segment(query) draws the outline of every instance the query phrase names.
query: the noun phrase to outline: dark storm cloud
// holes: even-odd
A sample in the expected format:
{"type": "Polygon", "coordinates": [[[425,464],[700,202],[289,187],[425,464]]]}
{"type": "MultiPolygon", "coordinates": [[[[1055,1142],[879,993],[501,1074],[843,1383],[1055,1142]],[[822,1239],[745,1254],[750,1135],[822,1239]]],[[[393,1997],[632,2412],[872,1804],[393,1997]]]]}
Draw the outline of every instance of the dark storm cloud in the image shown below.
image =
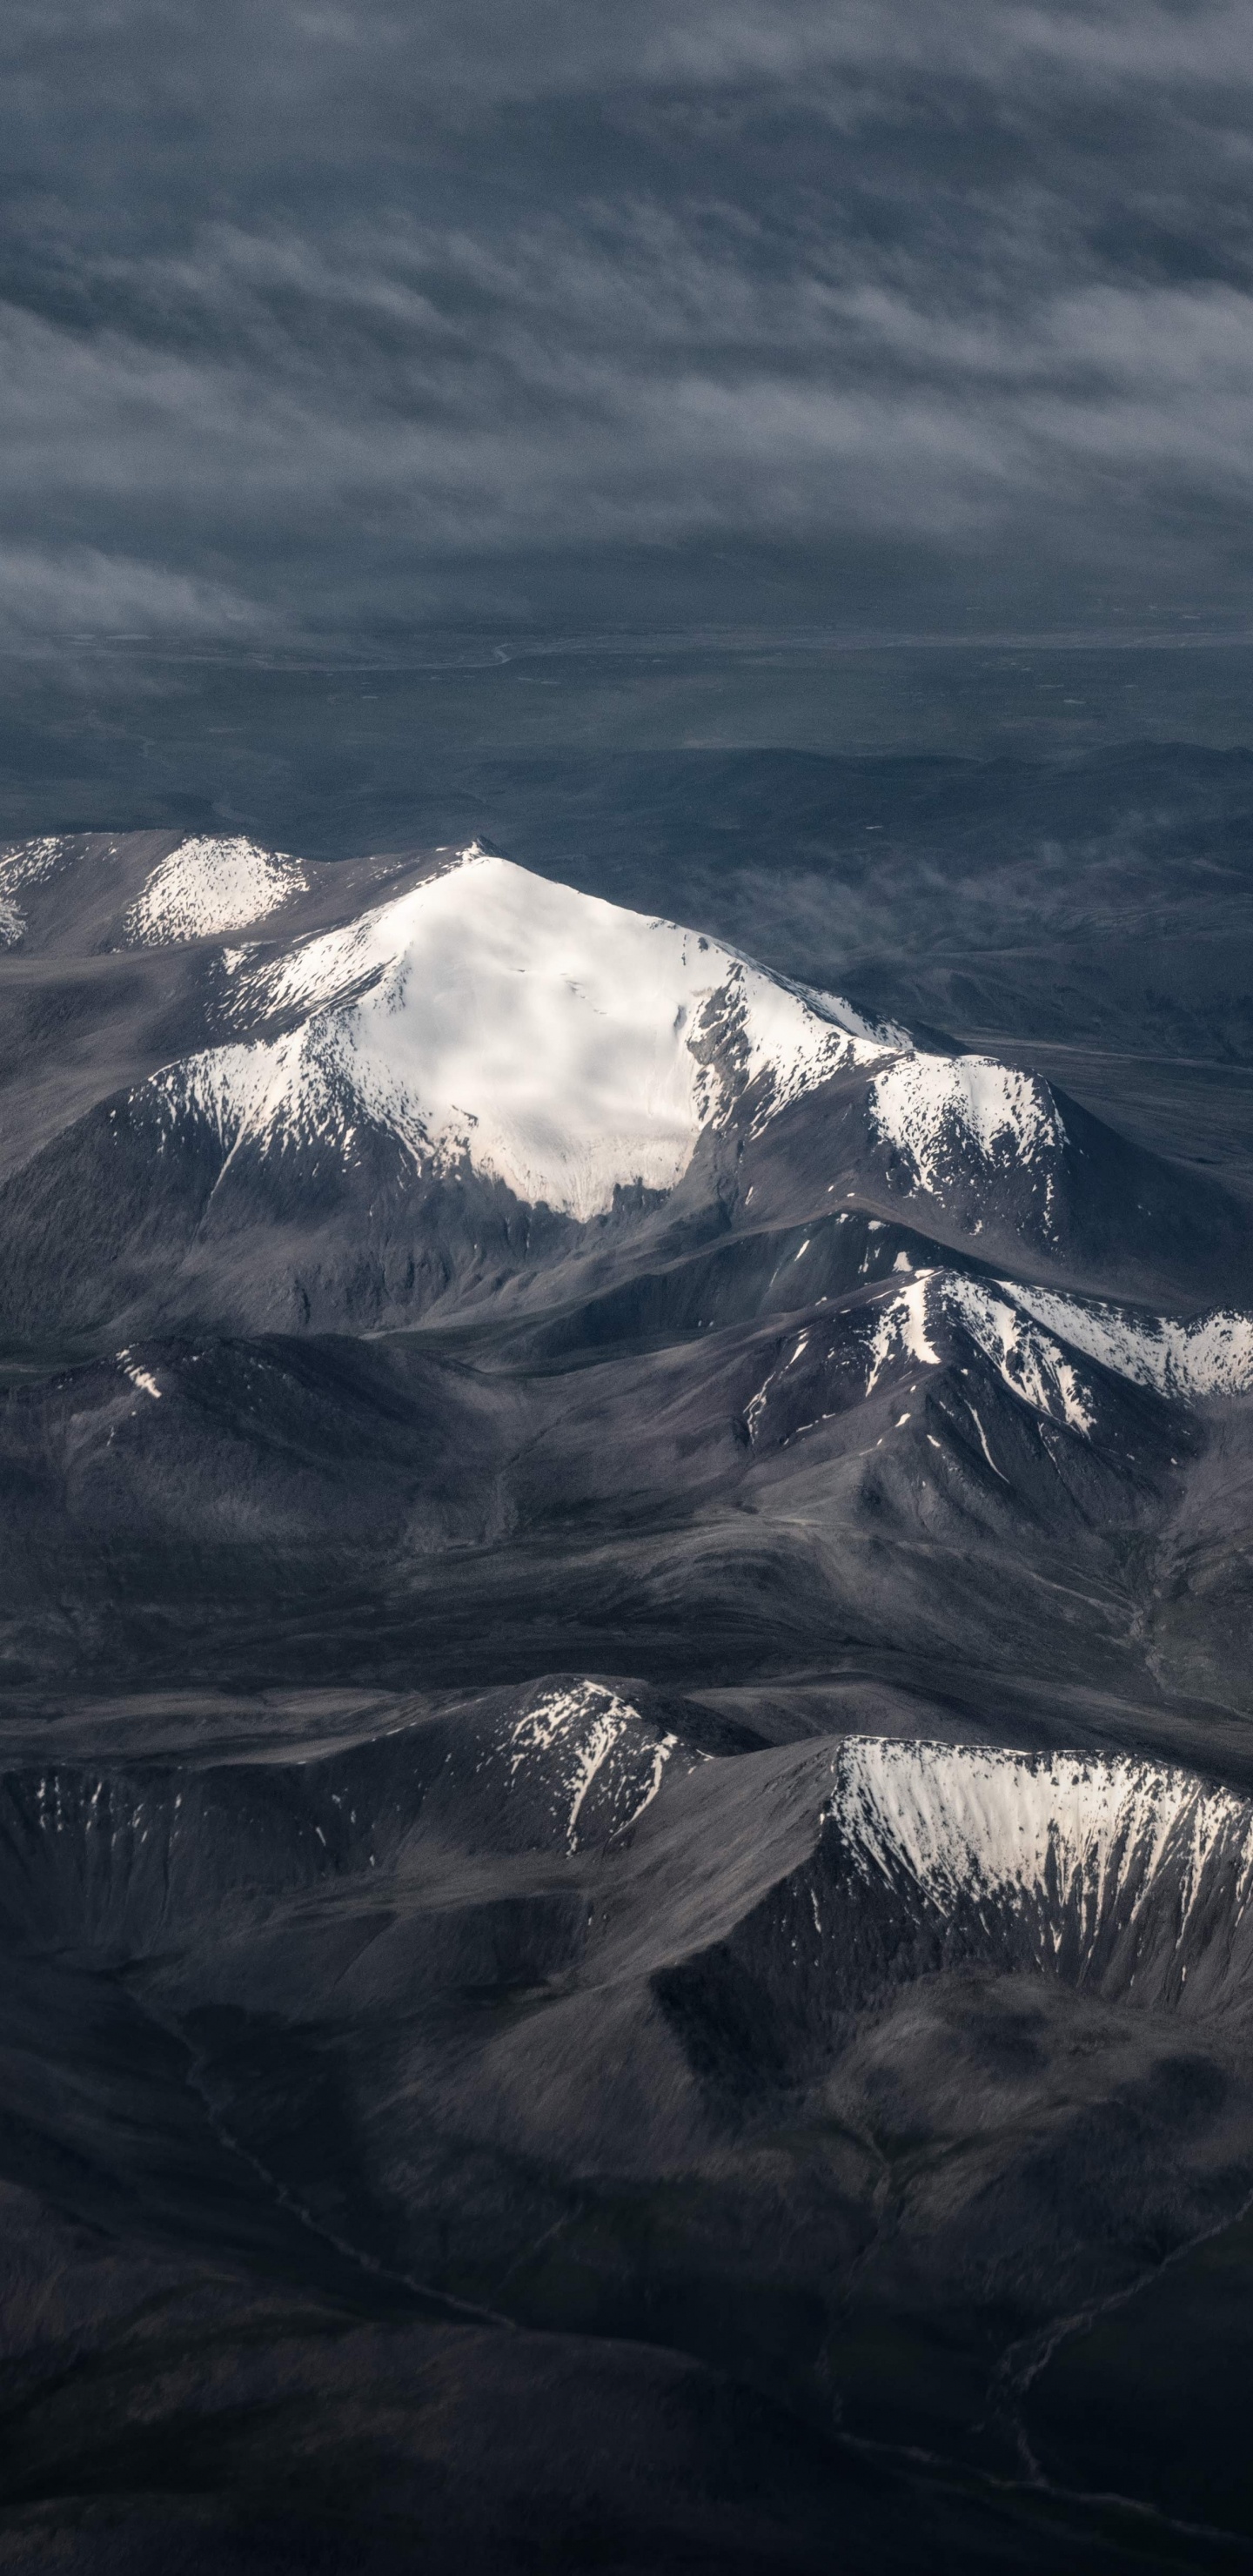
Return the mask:
{"type": "Polygon", "coordinates": [[[457,7],[10,3],[0,44],[7,251],[0,279],[0,610],[10,626],[270,633],[428,615],[553,613],[610,624],[649,596],[829,620],[870,597],[882,626],[908,622],[916,598],[990,587],[1012,608],[1047,594],[1087,618],[1100,602],[1221,607],[1246,579],[1253,475],[1253,18],[1247,8],[869,7],[483,0],[457,7]]]}

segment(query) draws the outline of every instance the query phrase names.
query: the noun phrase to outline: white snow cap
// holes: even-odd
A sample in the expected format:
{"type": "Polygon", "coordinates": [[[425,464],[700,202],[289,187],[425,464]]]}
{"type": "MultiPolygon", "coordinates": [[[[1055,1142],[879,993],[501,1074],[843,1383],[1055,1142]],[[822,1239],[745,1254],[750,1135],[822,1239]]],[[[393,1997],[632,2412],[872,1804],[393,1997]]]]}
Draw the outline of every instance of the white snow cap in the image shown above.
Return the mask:
{"type": "Polygon", "coordinates": [[[236,992],[249,1003],[300,1015],[284,1037],[207,1051],[156,1078],[171,1113],[194,1107],[215,1121],[227,1150],[248,1139],[276,1151],[289,1139],[350,1155],[358,1123],[369,1120],[395,1134],[417,1160],[451,1168],[463,1160],[505,1183],[519,1199],[585,1220],[611,1207],[618,1184],[669,1190],[683,1176],[702,1128],[726,1116],[747,1083],[765,1076],[757,1125],[844,1066],[882,1062],[900,1033],[877,1032],[843,1000],[789,984],[699,933],[637,914],[526,871],[472,844],[442,870],[343,928],[306,940],[275,962],[236,961],[236,992]]]}
{"type": "Polygon", "coordinates": [[[298,860],[265,850],[244,837],[192,837],[184,841],[157,866],[124,919],[126,938],[139,945],[170,945],[232,932],[262,919],[308,888],[306,875],[298,860]]]}

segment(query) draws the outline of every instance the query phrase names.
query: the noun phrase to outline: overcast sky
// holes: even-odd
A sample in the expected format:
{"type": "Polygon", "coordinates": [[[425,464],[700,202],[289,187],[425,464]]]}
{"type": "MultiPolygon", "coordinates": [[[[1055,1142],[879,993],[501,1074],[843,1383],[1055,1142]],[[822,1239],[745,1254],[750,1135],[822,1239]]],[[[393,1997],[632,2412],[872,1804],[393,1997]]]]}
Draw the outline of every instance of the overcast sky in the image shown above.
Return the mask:
{"type": "Polygon", "coordinates": [[[874,629],[1243,619],[1253,548],[1253,6],[1022,7],[912,0],[144,0],[7,0],[0,36],[0,168],[5,196],[0,359],[0,618],[9,631],[277,637],[435,622],[547,621],[594,628],[699,622],[874,629]]]}

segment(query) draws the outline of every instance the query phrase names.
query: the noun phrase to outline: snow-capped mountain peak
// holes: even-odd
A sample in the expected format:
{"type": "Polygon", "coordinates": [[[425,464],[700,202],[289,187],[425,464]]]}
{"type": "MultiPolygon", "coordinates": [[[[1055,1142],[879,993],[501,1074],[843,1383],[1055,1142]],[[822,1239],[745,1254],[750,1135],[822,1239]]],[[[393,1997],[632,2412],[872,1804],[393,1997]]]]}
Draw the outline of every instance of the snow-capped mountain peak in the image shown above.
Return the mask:
{"type": "Polygon", "coordinates": [[[451,1168],[463,1163],[506,1184],[520,1200],[585,1220],[611,1207],[620,1184],[668,1191],[683,1175],[703,1127],[725,1120],[752,1086],[755,1129],[841,1068],[880,1063],[902,1043],[902,1031],[880,1031],[840,998],[793,985],[697,932],[628,911],[533,874],[472,844],[451,862],[353,922],[262,960],[246,950],[232,958],[232,1018],[283,1015],[285,1034],[205,1051],[158,1076],[157,1091],[170,1114],[198,1111],[214,1123],[228,1151],[246,1138],[265,1151],[327,1141],[346,1153],[363,1120],[394,1134],[418,1162],[451,1168]]]}

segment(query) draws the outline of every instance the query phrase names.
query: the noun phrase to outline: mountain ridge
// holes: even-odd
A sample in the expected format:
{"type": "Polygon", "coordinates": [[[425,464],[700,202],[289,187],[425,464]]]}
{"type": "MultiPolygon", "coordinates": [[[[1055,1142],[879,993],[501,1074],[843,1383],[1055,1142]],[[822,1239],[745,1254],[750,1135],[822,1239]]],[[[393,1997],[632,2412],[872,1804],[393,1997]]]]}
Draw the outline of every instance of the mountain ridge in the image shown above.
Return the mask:
{"type": "MultiPolygon", "coordinates": [[[[849,2568],[915,2567],[925,2521],[940,2572],[1053,2566],[1061,2517],[1085,2564],[1131,2567],[1146,2526],[1071,2482],[1073,2342],[1214,2242],[1235,2267],[1253,2175],[1253,1806],[1247,1623],[1253,1611],[1253,1321],[1249,1215],[1211,1178],[1130,1143],[1042,1075],[757,966],[726,941],[553,885],[474,845],[335,864],[223,835],[49,839],[0,861],[8,1162],[0,1197],[0,2061],[21,2114],[0,2125],[0,2195],[107,2339],[114,2289],[66,2248],[65,2227],[93,2230],[139,2298],[158,2275],[220,2304],[219,2376],[252,2424],[254,2352],[293,2427],[303,2364],[263,2320],[289,2301],[319,2390],[300,2422],[338,2463],[383,2340],[440,2334],[438,2371],[465,2374],[460,2430],[422,2433],[464,2536],[467,2423],[484,2445],[504,2342],[581,2373],[590,2435],[615,2463],[624,2354],[647,2425],[679,2366],[771,2414],[808,2465],[791,2521],[760,2420],[743,2473],[771,2498],[756,2567],[826,2564],[829,2506],[878,2463],[849,2568]]],[[[36,2399],[35,2496],[98,2480],[92,2410],[104,2388],[140,2486],[121,2526],[142,2550],[169,2404],[129,2358],[36,2399]]],[[[731,2563],[703,2432],[690,2432],[648,2568],[731,2563]]],[[[205,2469],[211,2576],[243,2471],[215,2433],[205,2469]]],[[[535,2418],[530,2499],[572,2492],[555,2424],[535,2418]]],[[[213,2414],[194,2336],[162,2383],[213,2414]]],[[[408,2461],[413,2407],[398,2403],[388,2459],[408,2461]]],[[[1175,2563],[1231,2562],[1221,2533],[1175,2563]]],[[[305,2433],[277,2432],[286,2477],[305,2433]]]]}
{"type": "MultiPolygon", "coordinates": [[[[759,1218],[783,1180],[796,1216],[835,1196],[894,1213],[917,1207],[957,1250],[1034,1260],[1046,1285],[1109,1286],[1187,1306],[1219,1302],[1244,1270],[1253,1221],[1214,1184],[1127,1146],[1038,1078],[985,1057],[936,1055],[842,999],[764,972],[706,937],[556,889],[471,845],[421,862],[415,881],[331,931],[301,932],[294,946],[221,948],[215,935],[156,945],[163,972],[178,956],[194,961],[193,1027],[201,1042],[83,1113],[77,1101],[0,1187],[9,1244],[8,1327],[28,1316],[95,1332],[107,1318],[72,1281],[85,1265],[71,1209],[85,1196],[111,1211],[117,1248],[98,1243],[87,1266],[111,1291],[122,1338],[180,1319],[168,1291],[180,1243],[191,1268],[182,1317],[194,1326],[394,1324],[482,1287],[508,1279],[582,1255],[597,1219],[627,1238],[695,1218],[698,1235],[759,1218]],[[250,1259],[260,1267],[256,1303],[246,1302],[250,1259]],[[308,1237],[308,1276],[295,1244],[308,1237]]],[[[223,866],[235,922],[239,843],[194,843],[198,886],[223,866]]],[[[268,902],[277,861],[255,851],[255,900],[268,902]]],[[[62,872],[72,880],[97,862],[88,847],[72,849],[62,872]]],[[[377,878],[357,874],[356,893],[378,893],[377,878]]],[[[142,883],[164,882],[168,853],[142,883]]]]}

